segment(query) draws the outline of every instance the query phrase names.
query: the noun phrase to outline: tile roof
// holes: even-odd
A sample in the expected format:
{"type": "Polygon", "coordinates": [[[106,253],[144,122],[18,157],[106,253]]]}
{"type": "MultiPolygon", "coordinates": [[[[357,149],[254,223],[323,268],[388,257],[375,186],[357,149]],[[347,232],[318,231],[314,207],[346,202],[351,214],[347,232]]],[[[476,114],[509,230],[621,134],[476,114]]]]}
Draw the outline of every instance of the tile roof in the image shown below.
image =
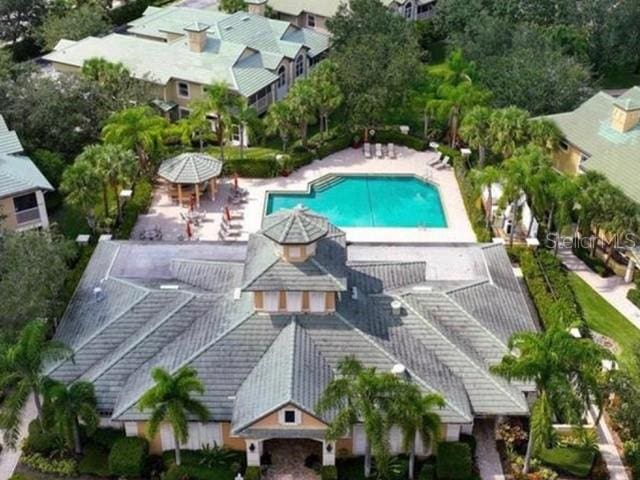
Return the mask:
{"type": "Polygon", "coordinates": [[[198,184],[209,180],[220,175],[222,168],[222,162],[219,160],[208,155],[196,152],[188,152],[163,160],[158,170],[158,175],[173,183],[188,184],[198,184]]]}
{"type": "Polygon", "coordinates": [[[327,218],[317,214],[302,206],[294,208],[287,210],[280,210],[264,218],[261,232],[265,236],[277,243],[281,245],[293,245],[308,244],[314,242],[327,235],[329,228],[327,218]]]}
{"type": "Polygon", "coordinates": [[[546,116],[558,126],[567,140],[590,157],[580,165],[583,169],[597,171],[605,175],[612,183],[620,188],[633,200],[640,203],[640,170],[637,165],[640,160],[640,124],[623,134],[611,126],[611,118],[614,105],[619,104],[625,104],[632,107],[640,102],[640,87],[636,86],[630,89],[621,96],[616,98],[604,92],[600,92],[595,95],[571,112],[546,116]]]}
{"type": "MultiPolygon", "coordinates": [[[[297,16],[304,12],[308,12],[325,17],[332,17],[337,13],[339,6],[343,3],[349,3],[342,0],[268,0],[268,6],[278,12],[290,15],[297,16]]],[[[381,0],[384,5],[388,6],[397,1],[395,0],[381,0]]]]}
{"type": "Polygon", "coordinates": [[[228,245],[204,242],[197,245],[111,241],[99,243],[55,336],[75,349],[76,361],[48,366],[51,376],[69,382],[82,378],[95,383],[100,411],[112,412],[114,420],[147,419],[148,413],[137,410],[137,400],[152,385],[150,371],[157,366],[173,371],[185,365],[195,368],[206,386],[201,399],[211,412],[213,421],[233,421],[232,428],[241,435],[254,435],[253,422],[289,402],[312,414],[317,400],[344,357],[352,354],[366,366],[388,371],[399,362],[407,367],[408,377],[427,392],[442,392],[447,403],[439,413],[447,423],[468,423],[476,415],[527,414],[523,385],[511,384],[490,374],[489,367],[507,351],[506,340],[512,332],[536,328],[503,246],[384,246],[385,260],[376,260],[377,250],[366,246],[353,247],[358,261],[348,262],[344,235],[331,225],[328,234],[318,242],[316,254],[333,272],[342,271],[345,287],[358,287],[356,299],[344,291],[339,297],[335,314],[270,314],[254,312],[252,294],[236,294],[248,272],[261,272],[269,262],[254,261],[256,241],[273,249],[273,241],[256,234],[248,244],[228,245]],[[434,272],[446,272],[456,254],[461,265],[472,265],[462,272],[449,272],[450,279],[436,279],[434,272]],[[403,311],[398,316],[391,310],[391,301],[401,301],[403,311]],[[97,285],[103,290],[99,296],[93,292],[97,285]]]}

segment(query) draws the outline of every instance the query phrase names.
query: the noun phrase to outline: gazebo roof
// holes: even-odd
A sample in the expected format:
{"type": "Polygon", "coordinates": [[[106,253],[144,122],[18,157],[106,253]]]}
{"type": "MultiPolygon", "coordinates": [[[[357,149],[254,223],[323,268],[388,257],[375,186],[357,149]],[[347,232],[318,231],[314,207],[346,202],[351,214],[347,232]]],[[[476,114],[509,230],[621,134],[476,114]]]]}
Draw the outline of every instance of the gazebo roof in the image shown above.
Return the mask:
{"type": "Polygon", "coordinates": [[[222,162],[219,160],[203,153],[189,152],[164,160],[159,168],[158,175],[163,178],[173,183],[186,184],[195,184],[207,181],[220,175],[222,170],[222,162]]]}
{"type": "Polygon", "coordinates": [[[292,244],[308,244],[314,242],[328,234],[329,226],[326,217],[321,216],[311,211],[307,208],[301,205],[289,210],[281,210],[265,217],[263,223],[262,234],[281,245],[292,244]]]}

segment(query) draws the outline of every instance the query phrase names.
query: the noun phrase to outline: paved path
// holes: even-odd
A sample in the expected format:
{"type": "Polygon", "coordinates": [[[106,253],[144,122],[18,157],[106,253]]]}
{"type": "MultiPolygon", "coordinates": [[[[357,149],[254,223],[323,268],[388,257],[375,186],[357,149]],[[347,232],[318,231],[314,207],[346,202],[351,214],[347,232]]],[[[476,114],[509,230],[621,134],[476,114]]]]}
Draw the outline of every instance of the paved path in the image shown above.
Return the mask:
{"type": "Polygon", "coordinates": [[[494,419],[480,419],[475,422],[473,434],[476,439],[477,446],[476,451],[477,462],[482,480],[504,480],[505,478],[500,460],[499,454],[496,448],[494,419]]]}
{"type": "Polygon", "coordinates": [[[28,426],[31,421],[36,418],[36,411],[32,396],[29,396],[27,403],[22,413],[21,428],[21,433],[17,443],[18,447],[14,450],[5,447],[0,455],[0,480],[8,480],[12,475],[17,465],[21,455],[21,444],[28,430],[28,426]]]}
{"type": "Polygon", "coordinates": [[[640,329],[640,310],[626,298],[628,291],[635,285],[625,283],[623,278],[616,276],[602,278],[594,272],[581,260],[572,253],[570,249],[562,249],[558,252],[560,257],[568,269],[574,272],[597,292],[609,303],[636,326],[640,329]]]}
{"type": "MultiPolygon", "coordinates": [[[[598,447],[607,466],[611,480],[629,480],[629,477],[615,444],[613,435],[605,421],[601,420],[598,426],[598,447]]],[[[591,414],[593,418],[597,418],[598,411],[596,407],[592,407],[591,414]]]]}

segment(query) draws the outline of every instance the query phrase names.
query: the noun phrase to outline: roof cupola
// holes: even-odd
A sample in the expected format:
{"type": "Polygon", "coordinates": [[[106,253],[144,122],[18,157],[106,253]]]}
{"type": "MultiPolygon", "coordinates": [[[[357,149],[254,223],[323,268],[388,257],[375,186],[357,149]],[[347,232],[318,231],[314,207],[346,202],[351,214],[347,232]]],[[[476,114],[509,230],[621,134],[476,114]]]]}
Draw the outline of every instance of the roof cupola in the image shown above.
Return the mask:
{"type": "Polygon", "coordinates": [[[626,98],[615,101],[612,114],[612,127],[619,132],[624,133],[636,127],[640,121],[640,101],[630,98],[626,98]]]}
{"type": "Polygon", "coordinates": [[[207,25],[197,22],[195,22],[184,29],[187,33],[188,44],[190,51],[197,53],[201,53],[205,50],[207,41],[207,31],[210,27],[207,25]]]}

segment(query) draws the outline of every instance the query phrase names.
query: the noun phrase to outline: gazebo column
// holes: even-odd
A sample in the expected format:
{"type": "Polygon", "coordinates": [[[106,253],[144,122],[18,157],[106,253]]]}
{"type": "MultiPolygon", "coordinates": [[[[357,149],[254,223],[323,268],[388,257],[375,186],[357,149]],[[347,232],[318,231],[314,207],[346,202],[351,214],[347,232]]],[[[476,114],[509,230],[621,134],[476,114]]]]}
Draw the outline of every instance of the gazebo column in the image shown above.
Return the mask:
{"type": "Polygon", "coordinates": [[[634,272],[636,265],[635,261],[631,259],[629,259],[624,279],[626,283],[630,283],[633,281],[634,273],[634,272]]]}
{"type": "Polygon", "coordinates": [[[179,205],[181,208],[182,204],[182,187],[180,183],[178,183],[178,199],[179,205]]]}
{"type": "Polygon", "coordinates": [[[330,466],[335,465],[335,442],[328,441],[323,439],[322,444],[323,448],[322,461],[322,466],[330,466]]]}
{"type": "Polygon", "coordinates": [[[260,466],[260,461],[262,453],[263,447],[263,441],[259,440],[247,439],[246,441],[246,446],[247,466],[260,466]]]}
{"type": "Polygon", "coordinates": [[[213,178],[209,180],[209,194],[210,198],[212,201],[215,200],[215,178],[213,178]]]}
{"type": "Polygon", "coordinates": [[[195,185],[196,204],[196,205],[199,209],[200,205],[200,190],[199,185],[197,182],[195,185]]]}

